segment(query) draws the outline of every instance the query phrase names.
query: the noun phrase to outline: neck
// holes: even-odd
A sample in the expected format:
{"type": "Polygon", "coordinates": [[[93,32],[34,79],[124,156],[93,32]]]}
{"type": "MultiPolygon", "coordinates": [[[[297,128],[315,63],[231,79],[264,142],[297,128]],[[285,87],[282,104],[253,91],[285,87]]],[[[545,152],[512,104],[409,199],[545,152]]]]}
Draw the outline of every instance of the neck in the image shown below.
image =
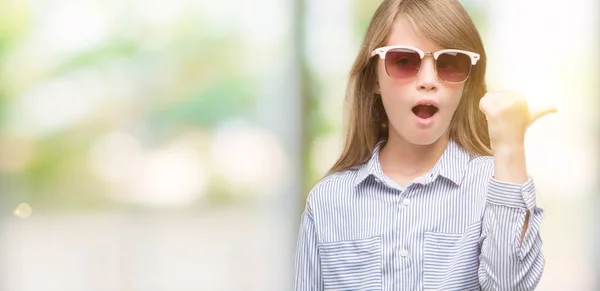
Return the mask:
{"type": "Polygon", "coordinates": [[[390,132],[388,140],[384,147],[381,149],[379,158],[383,171],[390,176],[402,176],[411,179],[427,172],[432,168],[440,158],[446,148],[449,141],[449,137],[448,133],[444,134],[440,139],[429,145],[418,145],[412,144],[397,135],[390,132]]]}

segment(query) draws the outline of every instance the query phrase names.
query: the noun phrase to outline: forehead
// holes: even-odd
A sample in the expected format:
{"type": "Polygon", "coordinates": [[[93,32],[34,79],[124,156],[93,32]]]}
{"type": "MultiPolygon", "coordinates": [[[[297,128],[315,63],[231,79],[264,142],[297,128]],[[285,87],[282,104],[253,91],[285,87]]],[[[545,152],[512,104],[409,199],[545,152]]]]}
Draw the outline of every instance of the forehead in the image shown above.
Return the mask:
{"type": "Polygon", "coordinates": [[[424,51],[428,52],[432,52],[442,49],[435,45],[429,40],[423,36],[419,32],[411,22],[407,18],[403,16],[399,16],[397,20],[394,23],[387,41],[386,46],[399,45],[404,45],[416,47],[424,51]]]}

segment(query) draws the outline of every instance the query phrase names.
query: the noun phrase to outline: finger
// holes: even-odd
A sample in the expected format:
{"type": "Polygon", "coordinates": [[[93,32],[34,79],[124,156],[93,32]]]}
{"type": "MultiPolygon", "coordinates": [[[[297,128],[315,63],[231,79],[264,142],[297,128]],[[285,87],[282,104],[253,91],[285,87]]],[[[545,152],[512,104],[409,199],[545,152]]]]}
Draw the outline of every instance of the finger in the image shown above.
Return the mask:
{"type": "Polygon", "coordinates": [[[531,123],[548,114],[557,112],[557,107],[553,105],[546,105],[533,111],[532,110],[531,119],[531,123]]]}

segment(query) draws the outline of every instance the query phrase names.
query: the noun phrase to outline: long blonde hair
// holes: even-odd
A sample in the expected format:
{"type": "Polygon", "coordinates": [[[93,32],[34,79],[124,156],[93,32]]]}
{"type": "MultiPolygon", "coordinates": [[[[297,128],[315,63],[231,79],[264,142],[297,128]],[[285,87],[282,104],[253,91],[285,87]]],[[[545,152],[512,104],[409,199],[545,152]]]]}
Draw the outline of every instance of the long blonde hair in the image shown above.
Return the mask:
{"type": "Polygon", "coordinates": [[[441,48],[461,49],[480,53],[480,60],[473,68],[470,76],[464,86],[462,97],[449,128],[450,137],[469,152],[476,155],[491,155],[490,143],[486,118],[479,109],[479,100],[486,92],[485,78],[486,56],[480,36],[468,14],[457,0],[384,0],[377,9],[367,29],[365,38],[351,70],[346,91],[346,105],[347,121],[343,152],[328,174],[353,168],[365,162],[370,158],[377,143],[388,136],[388,129],[384,126],[388,121],[381,99],[375,92],[377,81],[377,57],[371,57],[371,51],[378,47],[384,46],[390,34],[393,24],[399,16],[403,16],[413,23],[419,32],[434,44],[441,48]]]}

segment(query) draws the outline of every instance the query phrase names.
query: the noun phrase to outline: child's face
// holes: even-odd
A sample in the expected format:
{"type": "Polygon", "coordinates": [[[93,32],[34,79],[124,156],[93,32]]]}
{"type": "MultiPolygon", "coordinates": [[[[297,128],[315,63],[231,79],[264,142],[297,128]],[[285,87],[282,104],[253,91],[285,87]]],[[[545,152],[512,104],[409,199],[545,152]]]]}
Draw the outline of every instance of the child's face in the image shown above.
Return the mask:
{"type": "MultiPolygon", "coordinates": [[[[412,144],[421,145],[431,145],[446,133],[454,113],[458,105],[463,91],[464,83],[449,83],[439,79],[434,69],[434,58],[430,55],[426,55],[422,61],[420,71],[415,77],[399,80],[390,78],[386,72],[384,60],[378,59],[378,90],[382,97],[383,104],[389,120],[390,136],[395,135],[412,144]],[[421,103],[434,104],[438,111],[425,105],[417,106],[421,103]]],[[[418,33],[409,21],[401,16],[396,22],[393,27],[386,46],[399,45],[406,45],[415,47],[427,52],[433,52],[443,49],[454,49],[436,47],[418,33]]]]}

